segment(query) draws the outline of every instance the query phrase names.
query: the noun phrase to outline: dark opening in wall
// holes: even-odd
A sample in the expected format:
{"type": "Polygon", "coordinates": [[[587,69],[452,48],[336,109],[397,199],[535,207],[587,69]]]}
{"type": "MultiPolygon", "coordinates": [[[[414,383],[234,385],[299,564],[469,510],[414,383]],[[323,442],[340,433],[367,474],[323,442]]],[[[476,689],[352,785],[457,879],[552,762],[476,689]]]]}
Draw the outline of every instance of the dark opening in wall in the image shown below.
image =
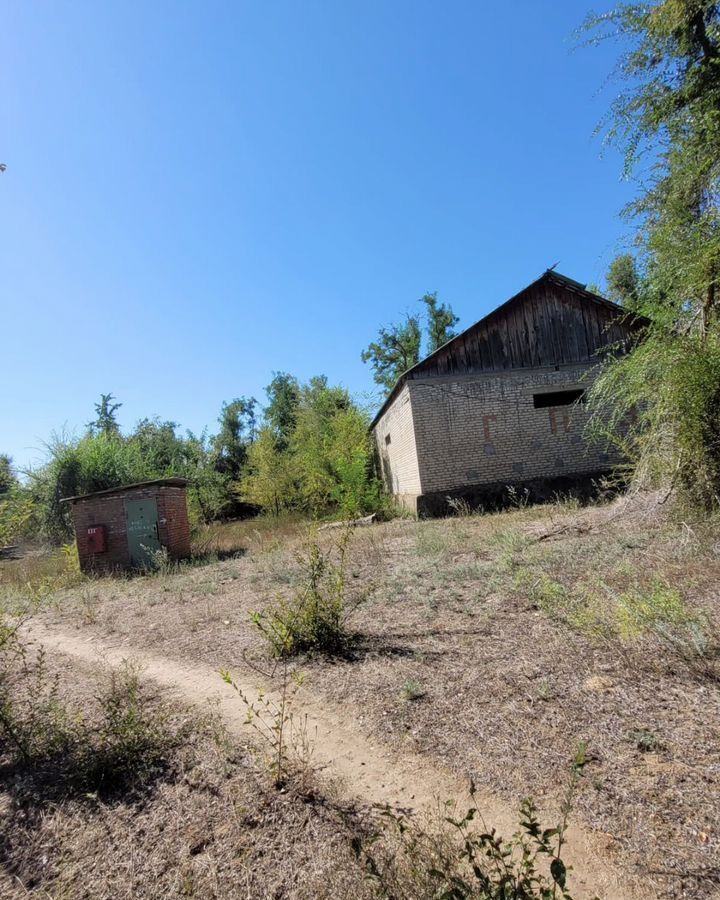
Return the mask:
{"type": "Polygon", "coordinates": [[[585,393],[584,389],[573,389],[569,390],[540,393],[533,395],[533,403],[535,408],[546,408],[550,407],[570,405],[578,401],[584,401],[584,397],[585,393]]]}
{"type": "Polygon", "coordinates": [[[391,443],[391,438],[390,434],[387,434],[385,437],[385,444],[388,445],[391,443]]]}

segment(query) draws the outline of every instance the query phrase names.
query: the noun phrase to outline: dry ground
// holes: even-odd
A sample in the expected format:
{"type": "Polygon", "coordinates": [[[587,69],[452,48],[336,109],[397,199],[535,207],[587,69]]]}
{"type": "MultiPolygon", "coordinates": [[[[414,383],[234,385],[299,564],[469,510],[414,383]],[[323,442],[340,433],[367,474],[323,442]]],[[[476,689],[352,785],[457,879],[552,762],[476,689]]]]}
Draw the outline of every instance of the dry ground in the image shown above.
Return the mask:
{"type": "MultiPolygon", "coordinates": [[[[252,746],[233,740],[213,714],[201,717],[173,700],[173,727],[188,732],[181,747],[170,753],[167,769],[150,783],[104,796],[84,792],[60,779],[40,779],[31,771],[7,769],[0,749],[0,896],[12,900],[33,896],[45,898],[154,898],[289,898],[300,899],[368,896],[349,841],[364,828],[355,809],[334,802],[301,784],[292,782],[281,792],[274,787],[252,746]]],[[[103,667],[78,665],[77,660],[53,654],[53,673],[60,676],[64,702],[86,712],[105,674],[103,667]]],[[[150,683],[150,702],[167,703],[168,699],[150,683]]]]}
{"type": "MultiPolygon", "coordinates": [[[[356,531],[348,560],[349,625],[356,638],[342,658],[307,657],[299,662],[308,694],[343,706],[369,740],[397,752],[406,751],[464,778],[471,774],[482,788],[512,805],[529,793],[549,808],[557,806],[570,761],[580,740],[586,743],[590,760],[573,817],[596,834],[598,851],[645,880],[652,897],[711,897],[720,891],[720,668],[717,654],[720,530],[714,522],[689,523],[671,519],[653,497],[594,508],[541,507],[488,516],[417,522],[401,520],[356,531]]],[[[267,652],[249,613],[296,589],[301,572],[296,556],[307,540],[306,527],[295,523],[277,533],[263,523],[244,523],[208,533],[204,548],[226,557],[156,576],[83,581],[55,592],[42,589],[42,627],[101,637],[119,647],[252,675],[254,666],[267,670],[267,652]]],[[[325,545],[337,540],[337,531],[318,535],[325,545]]],[[[336,819],[327,826],[343,832],[336,819]]]]}

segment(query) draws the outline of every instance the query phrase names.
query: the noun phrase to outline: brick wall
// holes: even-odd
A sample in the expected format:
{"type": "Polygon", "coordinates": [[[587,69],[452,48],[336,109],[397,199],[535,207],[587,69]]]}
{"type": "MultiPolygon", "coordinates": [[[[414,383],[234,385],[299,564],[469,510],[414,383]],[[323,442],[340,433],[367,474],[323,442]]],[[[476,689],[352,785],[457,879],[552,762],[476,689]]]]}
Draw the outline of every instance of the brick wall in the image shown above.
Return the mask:
{"type": "Polygon", "coordinates": [[[166,547],[171,558],[178,559],[188,557],[191,551],[191,538],[187,512],[186,492],[184,488],[167,486],[162,486],[157,496],[159,527],[159,535],[161,544],[166,547]]]}
{"type": "Polygon", "coordinates": [[[592,370],[591,364],[579,364],[555,369],[524,369],[489,375],[410,380],[409,384],[414,430],[413,438],[418,452],[420,493],[425,494],[485,483],[517,483],[524,480],[583,474],[609,468],[618,458],[610,458],[604,448],[589,446],[582,433],[588,414],[584,404],[535,409],[532,395],[546,391],[587,387],[592,370]]]}
{"type": "Polygon", "coordinates": [[[102,495],[72,502],[72,511],[80,565],[83,571],[95,571],[102,572],[130,567],[130,560],[127,543],[125,510],[122,495],[102,495]],[[107,552],[95,555],[91,553],[88,545],[87,528],[94,525],[104,525],[107,533],[107,552]]]}
{"type": "Polygon", "coordinates": [[[421,490],[412,406],[410,400],[410,386],[406,383],[378,422],[374,430],[383,479],[387,490],[402,502],[404,496],[415,497],[421,490]]]}
{"type": "Polygon", "coordinates": [[[108,494],[96,495],[73,501],[72,511],[81,568],[85,571],[107,572],[130,567],[131,563],[127,541],[127,521],[124,500],[156,500],[158,513],[158,534],[161,545],[167,548],[171,558],[182,558],[190,555],[190,530],[187,516],[186,493],[183,487],[164,485],[151,485],[108,494]],[[94,525],[104,525],[107,532],[107,551],[100,554],[91,554],[88,544],[87,528],[94,525]]]}

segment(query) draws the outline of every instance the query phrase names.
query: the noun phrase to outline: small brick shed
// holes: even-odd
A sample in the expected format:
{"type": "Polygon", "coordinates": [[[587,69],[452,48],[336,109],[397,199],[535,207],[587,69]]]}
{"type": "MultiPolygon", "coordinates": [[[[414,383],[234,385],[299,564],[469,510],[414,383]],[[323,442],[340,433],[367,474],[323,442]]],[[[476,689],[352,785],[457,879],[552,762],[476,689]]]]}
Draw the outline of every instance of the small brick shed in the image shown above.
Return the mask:
{"type": "Polygon", "coordinates": [[[81,569],[86,572],[109,572],[126,569],[142,568],[151,564],[154,552],[165,548],[171,558],[178,559],[190,556],[190,531],[187,513],[186,480],[174,477],[126,485],[66,499],[71,505],[79,558],[81,569]]]}

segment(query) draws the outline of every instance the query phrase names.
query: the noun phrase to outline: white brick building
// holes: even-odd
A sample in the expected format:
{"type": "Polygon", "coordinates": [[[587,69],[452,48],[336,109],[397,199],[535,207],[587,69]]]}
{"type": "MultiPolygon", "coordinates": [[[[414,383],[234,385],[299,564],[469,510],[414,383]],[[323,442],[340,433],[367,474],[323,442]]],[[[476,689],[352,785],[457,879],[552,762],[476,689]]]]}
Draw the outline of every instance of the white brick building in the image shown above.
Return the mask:
{"type": "Polygon", "coordinates": [[[404,506],[421,514],[442,510],[449,496],[463,496],[475,504],[499,496],[510,485],[527,487],[538,497],[608,472],[618,460],[608,455],[606,448],[589,444],[582,434],[587,418],[583,395],[596,371],[600,354],[609,347],[624,347],[637,326],[617,306],[586,290],[584,286],[552,270],[405,373],[396,384],[372,423],[383,477],[388,490],[404,506]]]}

